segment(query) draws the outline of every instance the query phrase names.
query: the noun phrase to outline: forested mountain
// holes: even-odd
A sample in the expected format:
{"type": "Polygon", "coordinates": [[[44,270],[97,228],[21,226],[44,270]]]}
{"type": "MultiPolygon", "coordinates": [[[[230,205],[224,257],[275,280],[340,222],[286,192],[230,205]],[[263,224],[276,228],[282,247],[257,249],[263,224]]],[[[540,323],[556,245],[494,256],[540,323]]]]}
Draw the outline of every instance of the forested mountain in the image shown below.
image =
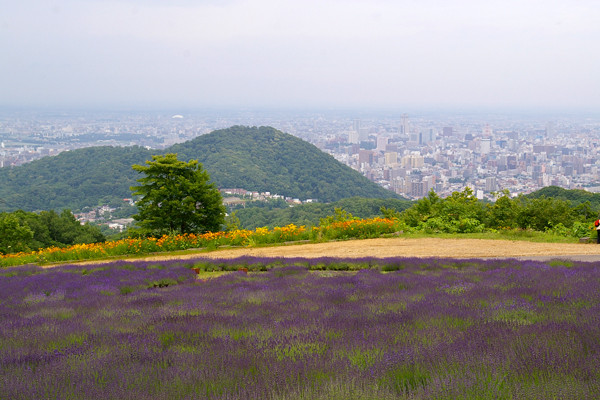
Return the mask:
{"type": "Polygon", "coordinates": [[[224,188],[244,188],[262,192],[266,191],[303,199],[317,199],[322,202],[329,202],[355,196],[378,198],[398,197],[392,192],[384,189],[305,141],[270,127],[251,127],[235,126],[227,129],[215,131],[207,135],[200,136],[191,141],[173,146],[167,151],[178,153],[180,160],[198,159],[204,166],[218,186],[224,188]]]}
{"type": "Polygon", "coordinates": [[[87,206],[118,202],[131,196],[130,186],[137,185],[138,173],[132,170],[131,164],[142,164],[154,154],[177,153],[180,160],[198,159],[204,166],[217,186],[223,188],[243,188],[248,190],[265,191],[303,199],[311,198],[327,202],[355,196],[379,198],[399,197],[392,192],[382,188],[307,142],[269,127],[248,127],[237,126],[227,129],[219,130],[161,151],[149,150],[139,147],[92,147],[65,152],[53,157],[48,157],[14,168],[0,168],[0,212],[21,209],[26,211],[60,209],[78,210],[87,206]]]}
{"type": "Polygon", "coordinates": [[[47,157],[13,168],[0,168],[0,211],[9,211],[20,209],[27,211],[44,210],[60,210],[65,208],[78,210],[84,207],[117,202],[123,203],[121,199],[131,197],[130,186],[135,184],[139,174],[131,169],[131,165],[143,163],[151,157],[151,152],[141,147],[93,147],[64,152],[52,157],[47,157]]]}

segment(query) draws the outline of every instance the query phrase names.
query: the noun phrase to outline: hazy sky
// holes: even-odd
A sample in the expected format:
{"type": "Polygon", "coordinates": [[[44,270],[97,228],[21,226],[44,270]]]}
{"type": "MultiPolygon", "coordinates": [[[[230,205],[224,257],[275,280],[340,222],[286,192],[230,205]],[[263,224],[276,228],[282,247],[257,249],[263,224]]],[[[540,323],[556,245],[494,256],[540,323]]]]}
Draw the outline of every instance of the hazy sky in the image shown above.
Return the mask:
{"type": "Polygon", "coordinates": [[[600,7],[596,0],[229,0],[47,0],[0,0],[0,105],[28,106],[193,107],[217,106],[254,107],[395,107],[402,108],[453,107],[589,109],[600,109],[600,7]]]}

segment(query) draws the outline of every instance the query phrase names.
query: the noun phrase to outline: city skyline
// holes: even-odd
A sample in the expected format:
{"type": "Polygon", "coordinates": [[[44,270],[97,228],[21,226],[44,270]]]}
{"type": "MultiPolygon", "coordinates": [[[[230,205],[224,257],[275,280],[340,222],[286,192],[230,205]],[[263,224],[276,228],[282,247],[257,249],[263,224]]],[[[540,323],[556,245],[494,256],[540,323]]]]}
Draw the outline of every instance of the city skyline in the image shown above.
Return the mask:
{"type": "Polygon", "coordinates": [[[468,0],[445,2],[437,0],[413,1],[283,1],[263,0],[195,1],[181,0],[169,2],[121,0],[107,2],[63,0],[44,3],[28,0],[18,2],[1,1],[3,11],[0,21],[0,89],[0,107],[25,107],[196,108],[209,107],[360,108],[441,109],[473,109],[595,111],[600,107],[599,55],[592,51],[600,37],[600,16],[593,1],[505,1],[479,2],[468,0]]]}
{"type": "MultiPolygon", "coordinates": [[[[184,115],[150,112],[145,113],[39,112],[5,112],[0,111],[0,166],[15,167],[39,158],[78,148],[96,146],[143,146],[149,149],[164,149],[174,144],[184,142],[219,129],[242,125],[257,126],[271,126],[309,142],[383,187],[412,199],[423,197],[431,189],[444,196],[470,186],[479,197],[493,199],[495,190],[507,189],[514,195],[528,193],[549,185],[598,192],[600,188],[600,164],[599,157],[600,119],[583,116],[568,118],[540,118],[493,115],[421,115],[403,114],[361,116],[348,113],[254,113],[249,111],[225,113],[206,112],[202,114],[184,115]]],[[[288,194],[272,192],[284,196],[288,194]]]]}

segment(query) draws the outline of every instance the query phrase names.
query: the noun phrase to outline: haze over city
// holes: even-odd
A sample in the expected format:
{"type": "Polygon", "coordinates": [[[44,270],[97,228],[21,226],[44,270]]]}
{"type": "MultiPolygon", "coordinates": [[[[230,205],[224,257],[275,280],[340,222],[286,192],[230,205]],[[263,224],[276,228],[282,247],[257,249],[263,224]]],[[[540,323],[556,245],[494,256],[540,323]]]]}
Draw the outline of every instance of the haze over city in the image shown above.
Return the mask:
{"type": "Polygon", "coordinates": [[[600,16],[596,1],[478,1],[472,0],[373,1],[305,0],[301,1],[261,0],[196,1],[180,0],[166,2],[130,0],[102,1],[2,1],[0,20],[0,106],[19,107],[200,108],[204,107],[397,108],[402,112],[418,109],[483,109],[567,111],[593,111],[600,107],[600,53],[595,51],[600,36],[600,16]]]}

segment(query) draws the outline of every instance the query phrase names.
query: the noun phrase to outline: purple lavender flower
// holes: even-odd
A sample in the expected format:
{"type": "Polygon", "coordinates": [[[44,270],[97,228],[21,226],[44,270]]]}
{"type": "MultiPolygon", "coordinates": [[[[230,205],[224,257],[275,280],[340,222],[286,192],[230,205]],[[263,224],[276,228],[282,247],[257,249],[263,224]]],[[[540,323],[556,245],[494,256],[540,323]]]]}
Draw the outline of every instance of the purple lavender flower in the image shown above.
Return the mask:
{"type": "Polygon", "coordinates": [[[198,399],[274,399],[517,398],[600,398],[600,341],[600,265],[593,263],[547,263],[510,260],[462,260],[407,258],[319,259],[244,258],[235,260],[176,260],[159,263],[139,261],[45,269],[30,266],[5,269],[0,277],[0,398],[21,399],[198,399]],[[231,272],[206,281],[199,280],[191,267],[199,265],[204,269],[227,270],[231,272]]]}

